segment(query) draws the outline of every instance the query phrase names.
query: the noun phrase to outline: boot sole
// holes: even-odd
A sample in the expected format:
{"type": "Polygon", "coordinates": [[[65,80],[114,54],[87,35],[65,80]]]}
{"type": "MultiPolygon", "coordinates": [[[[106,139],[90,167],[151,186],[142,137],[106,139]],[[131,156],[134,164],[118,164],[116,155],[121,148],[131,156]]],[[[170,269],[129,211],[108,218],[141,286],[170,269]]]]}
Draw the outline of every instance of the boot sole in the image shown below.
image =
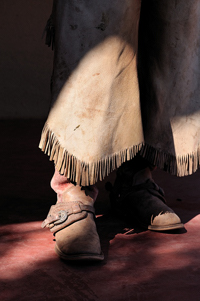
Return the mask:
{"type": "Polygon", "coordinates": [[[166,231],[180,229],[184,228],[184,224],[182,223],[177,224],[167,225],[163,226],[165,225],[157,226],[149,225],[148,228],[148,230],[155,231],[166,231]]]}
{"type": "Polygon", "coordinates": [[[142,223],[140,219],[135,215],[134,214],[129,212],[129,214],[125,213],[122,211],[120,212],[116,210],[116,207],[115,210],[114,215],[120,219],[126,221],[127,221],[127,219],[131,222],[133,219],[137,225],[145,229],[147,229],[153,231],[168,231],[172,230],[181,229],[185,228],[183,223],[179,223],[175,224],[155,226],[153,225],[149,225],[142,223]]]}
{"type": "Polygon", "coordinates": [[[87,254],[66,254],[61,251],[58,247],[59,246],[55,245],[55,251],[56,253],[61,259],[69,261],[100,261],[104,260],[104,256],[103,253],[99,254],[85,253],[87,254]]]}

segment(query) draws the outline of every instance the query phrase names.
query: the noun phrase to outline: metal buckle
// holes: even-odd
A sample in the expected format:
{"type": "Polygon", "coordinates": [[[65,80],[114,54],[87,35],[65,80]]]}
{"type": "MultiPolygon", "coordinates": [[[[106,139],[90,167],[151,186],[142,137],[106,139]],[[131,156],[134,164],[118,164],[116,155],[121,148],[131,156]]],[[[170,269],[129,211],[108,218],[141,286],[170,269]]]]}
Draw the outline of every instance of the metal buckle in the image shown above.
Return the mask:
{"type": "Polygon", "coordinates": [[[58,216],[59,220],[55,221],[54,224],[55,225],[57,225],[63,223],[68,217],[68,215],[66,211],[62,210],[58,212],[58,216]]]}

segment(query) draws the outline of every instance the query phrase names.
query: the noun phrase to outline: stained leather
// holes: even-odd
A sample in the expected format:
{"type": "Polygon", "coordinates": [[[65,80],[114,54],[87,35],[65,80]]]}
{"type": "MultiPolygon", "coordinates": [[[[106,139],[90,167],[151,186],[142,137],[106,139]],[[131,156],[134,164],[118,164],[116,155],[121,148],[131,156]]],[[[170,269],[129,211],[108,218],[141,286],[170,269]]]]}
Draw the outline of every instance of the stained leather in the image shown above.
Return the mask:
{"type": "Polygon", "coordinates": [[[113,169],[119,167],[123,162],[132,158],[143,143],[142,155],[152,163],[176,175],[181,176],[193,173],[199,167],[200,151],[199,145],[200,139],[200,70],[199,66],[200,48],[200,28],[199,24],[200,4],[199,0],[143,0],[142,5],[140,0],[95,0],[74,1],[57,0],[53,9],[55,32],[55,47],[54,66],[52,80],[52,106],[46,124],[47,131],[42,137],[40,147],[49,154],[61,173],[83,185],[91,184],[102,178],[113,169]]]}

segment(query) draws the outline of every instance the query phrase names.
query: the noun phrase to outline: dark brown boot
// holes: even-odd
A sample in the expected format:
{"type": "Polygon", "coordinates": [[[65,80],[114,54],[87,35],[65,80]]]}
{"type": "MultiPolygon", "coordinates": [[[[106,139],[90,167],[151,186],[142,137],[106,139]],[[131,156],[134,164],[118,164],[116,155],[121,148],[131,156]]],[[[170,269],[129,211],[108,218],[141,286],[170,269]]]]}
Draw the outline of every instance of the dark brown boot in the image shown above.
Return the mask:
{"type": "Polygon", "coordinates": [[[153,181],[150,168],[145,165],[145,161],[143,161],[142,169],[139,169],[138,166],[134,167],[134,161],[130,162],[127,162],[118,169],[117,173],[117,177],[113,188],[110,194],[111,204],[112,208],[118,212],[118,213],[126,215],[138,221],[141,225],[150,230],[159,231],[163,231],[177,229],[185,227],[181,222],[180,218],[176,215],[172,209],[166,205],[166,201],[165,199],[163,190],[153,181]]]}

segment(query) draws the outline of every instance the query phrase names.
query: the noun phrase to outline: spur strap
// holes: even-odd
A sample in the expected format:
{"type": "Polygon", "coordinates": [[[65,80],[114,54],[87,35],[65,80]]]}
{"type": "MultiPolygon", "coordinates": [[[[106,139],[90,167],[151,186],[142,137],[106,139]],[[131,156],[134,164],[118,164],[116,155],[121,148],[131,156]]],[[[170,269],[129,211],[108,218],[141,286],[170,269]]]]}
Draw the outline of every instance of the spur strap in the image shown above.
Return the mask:
{"type": "Polygon", "coordinates": [[[73,223],[86,217],[87,217],[88,213],[89,212],[94,214],[95,216],[95,211],[94,207],[88,205],[84,205],[84,204],[78,201],[73,201],[75,202],[65,202],[57,203],[56,205],[52,205],[46,219],[43,222],[41,226],[42,228],[49,227],[51,232],[56,232],[67,226],[68,226],[73,223]]]}

